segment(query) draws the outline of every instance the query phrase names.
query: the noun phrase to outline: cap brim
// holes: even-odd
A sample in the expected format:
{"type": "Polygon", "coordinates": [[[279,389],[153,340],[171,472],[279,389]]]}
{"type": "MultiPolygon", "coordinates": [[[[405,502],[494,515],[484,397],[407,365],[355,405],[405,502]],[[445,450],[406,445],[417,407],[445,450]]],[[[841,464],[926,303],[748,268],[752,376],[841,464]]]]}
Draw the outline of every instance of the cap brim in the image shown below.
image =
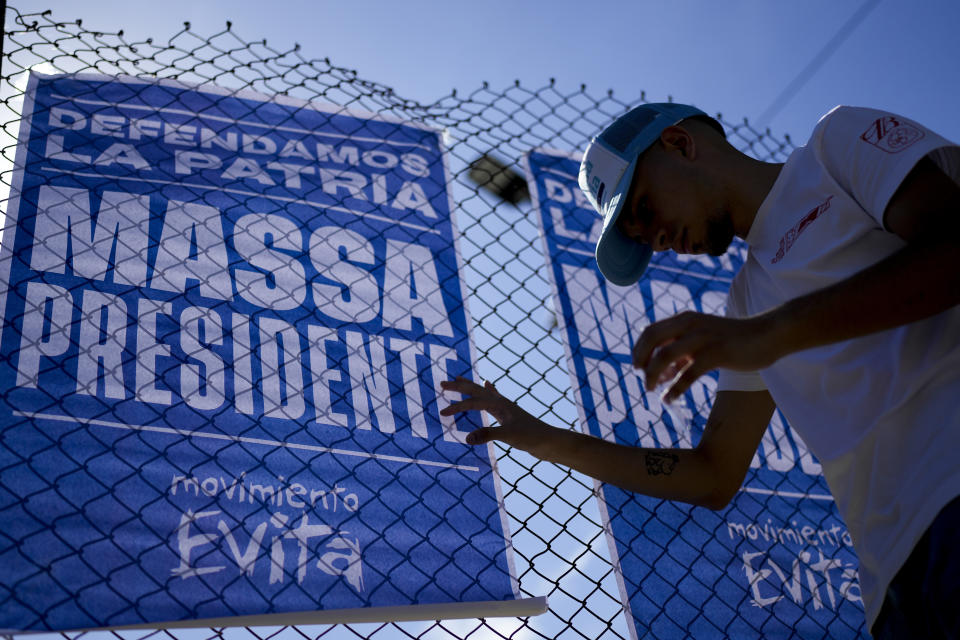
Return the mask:
{"type": "Polygon", "coordinates": [[[613,206],[603,212],[604,224],[596,248],[596,258],[599,269],[606,279],[619,286],[628,286],[636,283],[644,272],[652,256],[652,249],[649,245],[638,242],[623,235],[617,226],[616,222],[627,200],[627,195],[639,160],[635,158],[629,165],[608,202],[613,206]]]}

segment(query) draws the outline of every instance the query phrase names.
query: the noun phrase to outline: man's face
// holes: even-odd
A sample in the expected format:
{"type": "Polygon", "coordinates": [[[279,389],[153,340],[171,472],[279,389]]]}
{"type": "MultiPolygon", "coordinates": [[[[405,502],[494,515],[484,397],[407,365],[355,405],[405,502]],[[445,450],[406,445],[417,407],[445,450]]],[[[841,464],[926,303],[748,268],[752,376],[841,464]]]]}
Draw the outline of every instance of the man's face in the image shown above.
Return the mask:
{"type": "Polygon", "coordinates": [[[727,250],[734,236],[733,218],[724,207],[722,190],[712,183],[704,172],[677,153],[668,153],[655,145],[641,156],[627,200],[617,222],[619,229],[628,237],[651,246],[655,252],[673,249],[676,253],[721,255],[727,250]]]}

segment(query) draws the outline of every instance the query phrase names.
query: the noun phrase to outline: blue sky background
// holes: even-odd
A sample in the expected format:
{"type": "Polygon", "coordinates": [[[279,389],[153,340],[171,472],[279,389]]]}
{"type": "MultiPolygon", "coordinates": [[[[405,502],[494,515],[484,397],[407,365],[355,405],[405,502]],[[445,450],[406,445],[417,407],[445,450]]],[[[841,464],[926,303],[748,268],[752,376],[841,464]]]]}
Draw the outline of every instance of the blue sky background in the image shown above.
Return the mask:
{"type": "Polygon", "coordinates": [[[228,18],[240,36],[250,40],[266,37],[271,47],[282,49],[299,42],[306,57],[330,58],[333,64],[355,69],[360,77],[391,86],[402,96],[428,103],[456,89],[469,92],[488,80],[494,90],[518,80],[534,88],[555,77],[561,89],[587,85],[592,94],[611,89],[623,100],[635,100],[643,89],[650,100],[665,100],[668,95],[736,121],[745,116],[758,126],[769,126],[776,137],[788,132],[796,142],[805,140],[819,116],[839,103],[886,108],[915,119],[955,140],[960,139],[960,52],[960,4],[954,0],[810,0],[799,2],[744,0],[722,2],[593,0],[589,2],[493,0],[481,3],[452,0],[366,0],[275,0],[271,2],[180,0],[116,2],[112,0],[23,0],[11,3],[23,12],[50,8],[60,21],[82,17],[86,28],[110,31],[123,28],[127,37],[166,39],[189,20],[196,34],[219,32],[228,18]],[[785,103],[778,102],[786,89],[807,78],[785,103]]]}

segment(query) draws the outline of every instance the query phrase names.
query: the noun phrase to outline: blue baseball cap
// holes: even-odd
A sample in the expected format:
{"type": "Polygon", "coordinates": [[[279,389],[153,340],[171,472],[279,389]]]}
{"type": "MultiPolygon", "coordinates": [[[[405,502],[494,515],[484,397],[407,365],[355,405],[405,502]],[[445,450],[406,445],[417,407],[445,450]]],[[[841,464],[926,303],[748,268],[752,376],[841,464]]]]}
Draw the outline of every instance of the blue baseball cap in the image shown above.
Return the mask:
{"type": "Polygon", "coordinates": [[[601,272],[605,278],[616,285],[627,286],[636,283],[646,268],[652,255],[652,249],[649,245],[640,243],[622,234],[616,225],[616,221],[622,210],[631,186],[639,156],[656,141],[665,129],[693,116],[709,116],[701,110],[688,105],[669,103],[651,103],[636,107],[616,120],[590,142],[584,153],[579,174],[579,185],[589,201],[603,219],[603,226],[596,248],[596,259],[601,272]]]}

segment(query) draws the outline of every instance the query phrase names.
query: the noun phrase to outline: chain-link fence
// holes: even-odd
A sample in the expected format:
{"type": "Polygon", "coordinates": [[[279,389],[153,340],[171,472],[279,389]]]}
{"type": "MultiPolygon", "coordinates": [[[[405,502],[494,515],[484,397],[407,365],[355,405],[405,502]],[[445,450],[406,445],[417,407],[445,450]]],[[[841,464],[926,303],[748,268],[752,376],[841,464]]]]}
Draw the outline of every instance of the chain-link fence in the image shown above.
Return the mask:
{"type": "MultiPolygon", "coordinates": [[[[228,96],[247,90],[370,112],[393,121],[418,123],[442,130],[449,157],[452,194],[476,354],[475,376],[495,382],[500,392],[551,424],[575,426],[578,413],[570,383],[561,332],[557,330],[551,283],[541,246],[536,210],[519,188],[513,205],[479,187],[469,170],[482,156],[500,163],[510,171],[522,173],[520,160],[530,149],[544,147],[575,152],[614,117],[645,97],[642,93],[624,98],[583,88],[566,89],[552,82],[532,89],[519,83],[501,88],[483,86],[468,94],[453,93],[427,105],[405,99],[392,88],[360,78],[356,73],[299,48],[276,50],[265,42],[243,40],[230,27],[211,35],[194,34],[189,25],[165,41],[130,42],[121,32],[95,32],[79,22],[64,22],[49,13],[27,15],[8,7],[2,64],[3,188],[13,188],[6,202],[20,195],[11,181],[28,70],[54,74],[84,72],[175,80],[191,85],[214,83],[228,96]]],[[[499,445],[496,450],[521,595],[549,597],[550,611],[537,617],[270,628],[265,627],[153,632],[112,632],[115,636],[140,637],[161,633],[175,637],[308,637],[439,638],[630,638],[592,479],[499,445]]],[[[734,145],[760,160],[783,161],[792,149],[792,142],[718,115],[734,145]]],[[[8,450],[0,473],[32,462],[12,439],[17,435],[8,429],[2,445],[8,450]]],[[[17,504],[30,499],[1,484],[0,518],[24,517],[17,504]]],[[[680,591],[663,596],[661,616],[668,621],[680,591]]],[[[6,549],[22,547],[28,538],[8,535],[0,541],[6,549]]],[[[743,607],[755,597],[746,579],[741,584],[743,607]]],[[[45,446],[68,446],[71,436],[65,433],[45,446]]],[[[102,486],[106,493],[130,480],[129,475],[102,486]]],[[[94,373],[94,395],[110,392],[94,373]]],[[[726,636],[724,623],[717,623],[709,635],[726,636]]],[[[380,421],[385,418],[372,406],[367,418],[380,421]]],[[[675,628],[692,632],[690,623],[676,620],[675,628]]],[[[407,194],[408,202],[425,206],[417,194],[407,194]]],[[[791,621],[783,621],[784,637],[790,636],[791,621]]],[[[795,589],[808,577],[793,577],[795,589]]],[[[0,597],[5,600],[15,597],[7,590],[0,597]]],[[[823,624],[823,638],[831,635],[823,624]]],[[[278,404],[289,407],[289,397],[278,404]]]]}

